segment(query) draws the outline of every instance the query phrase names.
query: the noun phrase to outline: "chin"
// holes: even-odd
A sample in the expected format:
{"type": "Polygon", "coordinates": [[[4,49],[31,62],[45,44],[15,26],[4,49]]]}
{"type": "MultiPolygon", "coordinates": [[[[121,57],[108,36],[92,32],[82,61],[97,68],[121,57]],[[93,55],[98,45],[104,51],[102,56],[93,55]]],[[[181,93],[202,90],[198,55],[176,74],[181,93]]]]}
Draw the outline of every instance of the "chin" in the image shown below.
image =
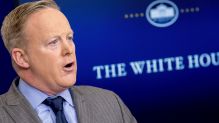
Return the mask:
{"type": "Polygon", "coordinates": [[[77,79],[73,79],[72,77],[69,79],[64,79],[66,80],[62,83],[60,84],[64,86],[62,87],[64,87],[68,88],[73,86],[75,84],[76,80],[77,79]]]}

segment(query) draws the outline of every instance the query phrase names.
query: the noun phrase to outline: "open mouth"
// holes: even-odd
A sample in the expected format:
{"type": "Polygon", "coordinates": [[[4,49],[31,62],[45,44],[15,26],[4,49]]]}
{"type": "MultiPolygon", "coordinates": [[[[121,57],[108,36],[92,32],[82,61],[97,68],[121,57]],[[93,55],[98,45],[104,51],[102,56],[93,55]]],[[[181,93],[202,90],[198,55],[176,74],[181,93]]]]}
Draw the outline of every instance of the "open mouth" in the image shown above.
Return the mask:
{"type": "Polygon", "coordinates": [[[72,71],[74,67],[73,68],[74,62],[73,62],[66,64],[64,67],[64,71],[71,72],[72,71]]]}
{"type": "Polygon", "coordinates": [[[69,68],[72,67],[73,63],[72,61],[71,63],[69,63],[64,66],[65,68],[69,68]]]}

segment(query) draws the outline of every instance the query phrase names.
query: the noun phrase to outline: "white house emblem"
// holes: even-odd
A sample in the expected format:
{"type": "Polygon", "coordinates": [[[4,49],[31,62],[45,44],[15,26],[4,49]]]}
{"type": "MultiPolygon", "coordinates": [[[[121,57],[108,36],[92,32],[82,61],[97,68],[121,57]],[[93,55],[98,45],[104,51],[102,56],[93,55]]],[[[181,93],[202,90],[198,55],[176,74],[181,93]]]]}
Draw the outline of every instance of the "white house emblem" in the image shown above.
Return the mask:
{"type": "Polygon", "coordinates": [[[179,15],[179,11],[178,8],[175,3],[172,2],[168,0],[157,0],[153,2],[147,7],[146,12],[146,17],[148,21],[148,22],[157,27],[167,27],[171,25],[176,22],[177,19],[179,15]]]}

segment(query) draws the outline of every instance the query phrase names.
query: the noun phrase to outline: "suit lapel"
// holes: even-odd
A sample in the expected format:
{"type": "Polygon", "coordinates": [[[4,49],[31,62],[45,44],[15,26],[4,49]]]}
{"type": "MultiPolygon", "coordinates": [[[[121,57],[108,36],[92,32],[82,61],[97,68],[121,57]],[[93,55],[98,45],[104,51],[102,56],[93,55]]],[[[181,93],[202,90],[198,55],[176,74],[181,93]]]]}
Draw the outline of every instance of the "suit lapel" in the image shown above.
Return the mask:
{"type": "Polygon", "coordinates": [[[36,112],[35,112],[31,106],[25,98],[18,90],[16,86],[16,82],[19,80],[17,79],[13,81],[12,85],[9,90],[7,94],[6,95],[6,104],[8,104],[4,106],[5,110],[9,113],[15,122],[20,123],[40,123],[41,121],[38,116],[36,112]]]}
{"type": "Polygon", "coordinates": [[[78,123],[95,123],[94,120],[93,114],[91,109],[89,105],[86,101],[86,99],[83,94],[84,93],[81,93],[79,89],[75,87],[74,87],[71,89],[73,93],[72,95],[71,93],[73,101],[76,109],[76,111],[78,123]]]}

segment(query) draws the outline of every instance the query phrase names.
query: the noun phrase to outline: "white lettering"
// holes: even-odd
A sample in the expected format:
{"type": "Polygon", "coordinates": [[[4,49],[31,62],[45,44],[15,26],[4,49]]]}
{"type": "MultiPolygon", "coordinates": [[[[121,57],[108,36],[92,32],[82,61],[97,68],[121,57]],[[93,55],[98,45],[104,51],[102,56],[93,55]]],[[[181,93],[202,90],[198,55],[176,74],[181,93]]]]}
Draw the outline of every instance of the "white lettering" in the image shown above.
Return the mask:
{"type": "Polygon", "coordinates": [[[175,58],[176,64],[176,70],[183,70],[185,68],[183,62],[183,58],[184,57],[180,56],[175,58]]]}
{"type": "Polygon", "coordinates": [[[207,53],[203,53],[205,54],[200,55],[199,61],[201,66],[204,67],[208,67],[211,63],[211,58],[207,53]]]}
{"type": "Polygon", "coordinates": [[[170,57],[172,58],[166,58],[165,57],[164,62],[167,62],[167,69],[168,71],[172,71],[173,70],[172,63],[174,60],[174,58],[170,57]]]}
{"type": "Polygon", "coordinates": [[[143,72],[144,66],[145,66],[145,62],[143,61],[137,61],[135,62],[130,62],[131,67],[135,75],[140,74],[144,73],[143,72]]]}
{"type": "Polygon", "coordinates": [[[105,78],[116,77],[116,73],[115,64],[110,64],[112,65],[107,65],[103,66],[105,67],[105,78]]]}
{"type": "MultiPolygon", "coordinates": [[[[127,69],[132,71],[134,75],[139,75],[143,74],[143,72],[150,74],[150,73],[154,73],[168,71],[179,70],[183,70],[185,69],[184,58],[183,56],[179,56],[175,57],[163,58],[149,60],[139,61],[133,61],[129,63],[131,69],[127,69]]],[[[128,71],[126,71],[126,64],[124,63],[118,63],[116,64],[93,66],[93,71],[97,72],[96,73],[96,79],[111,78],[119,77],[123,77],[128,75],[128,71]]],[[[210,65],[215,66],[219,66],[219,52],[214,52],[216,53],[211,52],[213,53],[204,53],[200,55],[196,54],[187,56],[188,62],[188,69],[192,69],[202,67],[209,67],[210,65]]]]}
{"type": "Polygon", "coordinates": [[[124,63],[119,63],[118,65],[117,63],[118,72],[118,76],[121,77],[128,75],[127,74],[126,69],[125,71],[126,64],[124,63]]]}
{"type": "Polygon", "coordinates": [[[199,68],[199,66],[198,55],[188,55],[188,61],[189,65],[188,68],[191,69],[195,67],[195,68],[199,68]]]}
{"type": "Polygon", "coordinates": [[[215,53],[211,53],[212,64],[215,66],[219,66],[219,52],[215,53]]]}
{"type": "Polygon", "coordinates": [[[94,66],[93,69],[93,71],[97,71],[97,74],[96,79],[102,79],[101,72],[102,68],[103,69],[105,68],[102,66],[94,66]]]}
{"type": "Polygon", "coordinates": [[[163,63],[163,59],[159,59],[158,61],[159,65],[159,72],[163,72],[164,70],[163,63]]]}
{"type": "Polygon", "coordinates": [[[151,60],[146,60],[147,68],[147,73],[151,73],[154,72],[154,73],[158,71],[157,68],[157,64],[156,60],[152,60],[152,63],[151,60]]]}

